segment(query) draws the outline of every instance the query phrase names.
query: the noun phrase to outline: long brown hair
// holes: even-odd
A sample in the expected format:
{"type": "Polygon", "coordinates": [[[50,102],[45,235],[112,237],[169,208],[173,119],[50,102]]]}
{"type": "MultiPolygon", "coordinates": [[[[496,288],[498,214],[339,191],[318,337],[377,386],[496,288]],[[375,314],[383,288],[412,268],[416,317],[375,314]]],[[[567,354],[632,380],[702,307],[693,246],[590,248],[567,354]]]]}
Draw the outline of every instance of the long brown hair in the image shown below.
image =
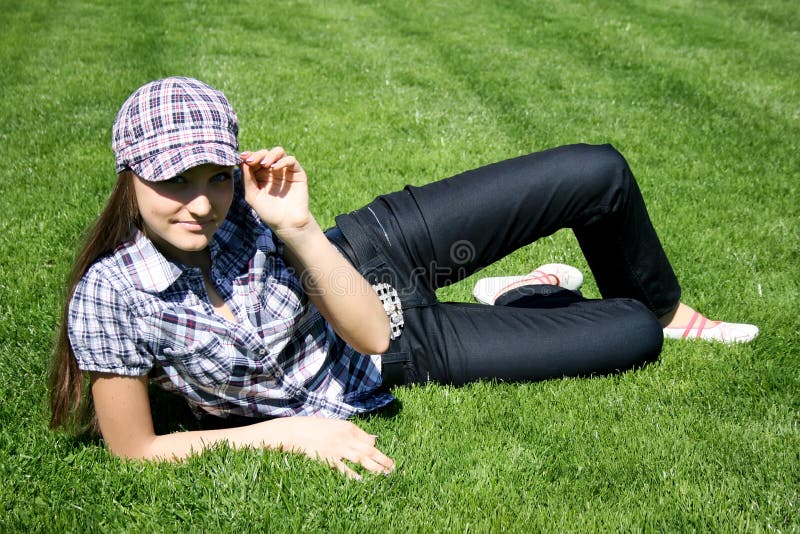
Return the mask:
{"type": "Polygon", "coordinates": [[[69,303],[77,284],[94,262],[102,256],[113,251],[119,244],[131,238],[134,230],[142,226],[133,186],[134,174],[127,169],[118,174],[117,181],[104,209],[89,229],[68,277],[58,333],[55,343],[49,374],[49,389],[51,414],[50,429],[63,428],[75,431],[96,430],[93,412],[83,372],[79,369],[68,337],[67,326],[69,303]]]}

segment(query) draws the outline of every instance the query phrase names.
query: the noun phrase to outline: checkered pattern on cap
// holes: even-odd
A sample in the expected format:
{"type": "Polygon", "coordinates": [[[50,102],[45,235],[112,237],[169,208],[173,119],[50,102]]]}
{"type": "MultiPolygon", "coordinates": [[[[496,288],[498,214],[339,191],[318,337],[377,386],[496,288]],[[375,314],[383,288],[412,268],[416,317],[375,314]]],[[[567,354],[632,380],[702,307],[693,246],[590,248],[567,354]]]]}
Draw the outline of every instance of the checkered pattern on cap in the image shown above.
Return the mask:
{"type": "Polygon", "coordinates": [[[129,167],[139,176],[148,181],[166,180],[199,164],[210,163],[226,166],[239,164],[241,160],[238,155],[238,123],[236,114],[223,94],[200,81],[184,77],[170,77],[145,84],[130,96],[119,111],[113,127],[112,146],[115,153],[117,173],[129,167]]]}

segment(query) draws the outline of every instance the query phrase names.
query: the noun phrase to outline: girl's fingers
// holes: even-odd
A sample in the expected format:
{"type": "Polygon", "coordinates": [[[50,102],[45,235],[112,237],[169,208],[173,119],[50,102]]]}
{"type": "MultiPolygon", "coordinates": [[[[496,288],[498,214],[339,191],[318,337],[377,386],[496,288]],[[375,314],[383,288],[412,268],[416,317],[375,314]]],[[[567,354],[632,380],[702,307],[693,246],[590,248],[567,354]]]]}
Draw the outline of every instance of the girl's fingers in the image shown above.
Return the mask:
{"type": "Polygon", "coordinates": [[[379,450],[375,448],[375,453],[372,457],[375,462],[382,466],[384,470],[387,474],[393,471],[395,466],[394,462],[391,458],[384,454],[379,450]]]}
{"type": "Polygon", "coordinates": [[[242,166],[243,172],[252,176],[260,183],[276,180],[293,181],[304,181],[303,170],[296,158],[287,154],[282,147],[276,147],[270,150],[263,149],[255,152],[244,151],[239,154],[243,161],[242,166]]]}
{"type": "Polygon", "coordinates": [[[354,455],[351,457],[346,456],[341,459],[331,459],[327,462],[334,468],[352,478],[361,480],[361,476],[343,461],[348,460],[354,464],[358,464],[367,470],[374,473],[387,475],[392,472],[392,468],[385,466],[374,458],[369,456],[358,457],[354,455]]]}
{"type": "Polygon", "coordinates": [[[271,149],[263,149],[253,152],[248,152],[250,151],[240,153],[240,156],[247,165],[254,168],[263,167],[269,167],[287,154],[282,147],[275,147],[271,149]]]}
{"type": "Polygon", "coordinates": [[[343,458],[360,465],[372,472],[388,474],[394,469],[394,463],[390,458],[374,447],[370,447],[366,449],[359,448],[350,450],[343,458]]]}
{"type": "Polygon", "coordinates": [[[377,448],[375,447],[377,435],[368,433],[361,428],[355,427],[357,429],[356,438],[362,443],[367,446],[363,451],[359,456],[351,460],[362,465],[371,471],[385,473],[387,474],[392,472],[394,468],[394,461],[377,448]]]}
{"type": "Polygon", "coordinates": [[[271,169],[276,170],[287,168],[291,169],[298,163],[295,157],[287,155],[283,157],[269,166],[271,169]]]}
{"type": "Polygon", "coordinates": [[[285,150],[281,147],[275,147],[270,149],[262,159],[260,163],[262,167],[271,167],[277,161],[286,156],[285,150]]]}
{"type": "Polygon", "coordinates": [[[385,474],[387,475],[391,473],[394,467],[387,466],[376,458],[367,456],[362,458],[359,463],[365,468],[370,471],[376,473],[385,474]]]}
{"type": "Polygon", "coordinates": [[[262,160],[267,156],[268,152],[265,148],[254,152],[250,152],[240,153],[244,163],[251,167],[259,166],[262,160]]]}
{"type": "Polygon", "coordinates": [[[361,480],[363,478],[358,473],[348,466],[341,460],[332,460],[328,463],[340,472],[346,475],[350,478],[357,480],[361,480]]]}
{"type": "Polygon", "coordinates": [[[275,163],[286,155],[285,150],[281,147],[275,147],[267,152],[267,153],[262,159],[260,163],[262,167],[272,167],[275,163]]]}

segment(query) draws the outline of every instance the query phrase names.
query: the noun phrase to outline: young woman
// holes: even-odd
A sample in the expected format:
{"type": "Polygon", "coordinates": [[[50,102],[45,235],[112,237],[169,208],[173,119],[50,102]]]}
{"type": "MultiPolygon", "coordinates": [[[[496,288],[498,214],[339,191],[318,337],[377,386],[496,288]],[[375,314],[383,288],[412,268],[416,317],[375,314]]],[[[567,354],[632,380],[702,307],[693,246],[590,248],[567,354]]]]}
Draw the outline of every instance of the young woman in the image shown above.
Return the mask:
{"type": "Polygon", "coordinates": [[[754,326],[712,322],[679,302],[680,288],[647,215],[641,196],[625,159],[610,146],[571,145],[502,162],[421,187],[407,187],[336,219],[337,226],[324,233],[309,210],[307,176],[299,162],[281,148],[238,152],[238,119],[223,94],[196,80],[176,77],[148,83],[130,96],[115,119],[113,141],[118,177],[107,206],[94,225],[72,271],[51,376],[52,427],[64,426],[85,408],[83,373],[88,372],[96,421],[110,452],[123,457],[177,459],[219,442],[302,452],[358,477],[344,459],[374,472],[391,473],[394,463],[374,445],[376,439],[345,419],[391,403],[391,385],[432,381],[460,384],[479,379],[528,380],[609,372],[634,367],[658,357],[664,336],[749,341],[759,332],[754,326]],[[527,276],[479,281],[474,293],[484,304],[441,303],[434,290],[459,280],[515,250],[565,226],[573,229],[605,299],[588,301],[575,292],[583,277],[573,268],[556,264],[543,266],[527,276]],[[148,396],[149,380],[182,394],[199,415],[230,416],[253,423],[230,428],[155,435],[148,396]]]}

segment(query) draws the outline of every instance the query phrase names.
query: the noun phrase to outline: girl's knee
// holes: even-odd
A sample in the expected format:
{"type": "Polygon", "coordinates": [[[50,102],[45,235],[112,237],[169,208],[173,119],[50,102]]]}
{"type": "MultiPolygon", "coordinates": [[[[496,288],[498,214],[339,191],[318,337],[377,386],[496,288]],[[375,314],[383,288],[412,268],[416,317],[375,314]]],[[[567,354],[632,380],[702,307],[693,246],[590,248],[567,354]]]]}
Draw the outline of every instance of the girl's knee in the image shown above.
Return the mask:
{"type": "Polygon", "coordinates": [[[620,152],[610,144],[603,145],[584,145],[585,154],[583,163],[586,177],[596,182],[596,187],[601,191],[617,190],[622,191],[629,189],[632,178],[632,174],[627,162],[620,152]]]}
{"type": "Polygon", "coordinates": [[[616,212],[624,206],[632,191],[638,187],[635,182],[627,162],[623,156],[610,144],[604,145],[573,145],[568,153],[569,162],[568,171],[563,178],[569,182],[564,185],[573,189],[575,197],[581,199],[587,208],[586,212],[594,216],[616,212]]]}
{"type": "Polygon", "coordinates": [[[630,299],[617,299],[627,310],[623,325],[626,331],[626,337],[631,345],[631,353],[634,358],[634,365],[641,365],[657,360],[663,345],[663,330],[655,314],[638,300],[630,299]]]}

